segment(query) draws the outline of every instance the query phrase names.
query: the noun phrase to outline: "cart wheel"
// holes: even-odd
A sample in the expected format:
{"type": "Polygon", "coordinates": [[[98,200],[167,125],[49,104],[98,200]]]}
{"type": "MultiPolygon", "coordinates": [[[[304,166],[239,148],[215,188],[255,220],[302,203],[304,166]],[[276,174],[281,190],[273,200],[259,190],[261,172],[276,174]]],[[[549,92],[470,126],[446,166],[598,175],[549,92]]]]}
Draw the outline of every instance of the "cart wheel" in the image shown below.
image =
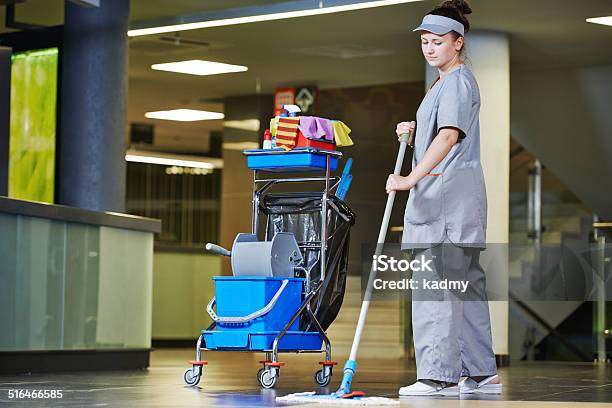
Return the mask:
{"type": "Polygon", "coordinates": [[[265,368],[260,368],[257,373],[257,378],[260,383],[261,383],[261,376],[265,370],[265,368]]]}
{"type": "Polygon", "coordinates": [[[184,380],[187,385],[192,386],[197,386],[200,381],[201,376],[202,372],[200,367],[198,370],[198,374],[196,375],[193,374],[193,368],[188,368],[184,373],[184,380]]]}
{"type": "Polygon", "coordinates": [[[331,380],[331,369],[328,375],[326,377],[324,370],[326,369],[324,368],[317,371],[316,372],[314,376],[316,382],[319,386],[324,387],[330,384],[331,380]]]}
{"type": "Polygon", "coordinates": [[[278,381],[279,375],[279,370],[276,368],[268,368],[264,369],[258,377],[260,383],[263,388],[269,389],[274,388],[278,381]],[[273,377],[273,373],[275,374],[273,377]]]}

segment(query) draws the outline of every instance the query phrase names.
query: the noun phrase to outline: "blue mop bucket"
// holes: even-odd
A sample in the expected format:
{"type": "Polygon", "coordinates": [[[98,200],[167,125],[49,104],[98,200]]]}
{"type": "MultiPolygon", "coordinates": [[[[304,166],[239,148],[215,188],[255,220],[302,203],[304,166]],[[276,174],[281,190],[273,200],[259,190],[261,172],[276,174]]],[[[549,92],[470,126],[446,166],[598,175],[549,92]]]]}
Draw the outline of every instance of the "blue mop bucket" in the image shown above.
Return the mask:
{"type": "MultiPolygon", "coordinates": [[[[261,316],[242,322],[225,322],[221,321],[217,323],[218,330],[229,331],[235,330],[253,332],[259,332],[280,331],[298,309],[302,300],[303,278],[284,278],[249,276],[245,277],[234,277],[218,276],[213,278],[215,283],[216,305],[216,314],[222,319],[228,317],[246,317],[268,307],[269,311],[261,316]]],[[[293,331],[299,329],[299,316],[291,326],[289,330],[293,331]]]]}

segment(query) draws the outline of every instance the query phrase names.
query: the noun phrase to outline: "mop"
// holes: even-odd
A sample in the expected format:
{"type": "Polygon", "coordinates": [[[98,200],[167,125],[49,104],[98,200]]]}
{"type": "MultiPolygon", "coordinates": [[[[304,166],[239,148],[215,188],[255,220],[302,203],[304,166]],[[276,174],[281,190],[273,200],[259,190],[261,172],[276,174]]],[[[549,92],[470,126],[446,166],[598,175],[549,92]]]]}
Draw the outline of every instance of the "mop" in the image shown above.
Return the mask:
{"type": "Polygon", "coordinates": [[[327,395],[317,394],[314,392],[304,392],[291,394],[281,397],[276,398],[277,403],[297,404],[308,403],[324,403],[328,405],[351,405],[355,406],[376,405],[399,405],[399,400],[382,397],[365,397],[357,396],[349,398],[343,398],[333,394],[327,395]]]}
{"type": "MultiPolygon", "coordinates": [[[[370,303],[372,284],[376,277],[376,268],[371,268],[367,286],[363,301],[349,358],[344,365],[344,375],[339,390],[329,395],[321,395],[311,392],[296,393],[276,398],[277,402],[302,403],[312,403],[316,402],[330,404],[375,405],[392,405],[399,404],[398,400],[381,397],[365,397],[363,391],[351,391],[351,383],[356,370],[356,358],[370,303]]],[[[387,232],[396,192],[392,191],[388,195],[385,209],[378,237],[375,255],[381,255],[387,232]]],[[[400,144],[393,175],[400,175],[406,149],[410,136],[409,134],[401,134],[400,144]]]]}

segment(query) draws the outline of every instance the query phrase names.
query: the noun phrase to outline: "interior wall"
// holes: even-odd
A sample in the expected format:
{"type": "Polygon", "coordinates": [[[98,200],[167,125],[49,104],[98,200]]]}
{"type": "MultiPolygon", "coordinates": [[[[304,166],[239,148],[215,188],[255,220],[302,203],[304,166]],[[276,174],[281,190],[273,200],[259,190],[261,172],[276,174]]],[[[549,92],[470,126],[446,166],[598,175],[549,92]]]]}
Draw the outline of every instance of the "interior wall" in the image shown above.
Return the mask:
{"type": "MultiPolygon", "coordinates": [[[[341,120],[352,129],[351,136],[355,145],[340,149],[345,156],[340,163],[338,172],[341,173],[347,158],[353,158],[352,172],[353,178],[346,200],[356,213],[356,223],[351,232],[350,255],[350,273],[360,273],[361,269],[360,261],[363,244],[372,244],[376,242],[387,198],[385,187],[388,175],[392,173],[399,147],[395,130],[398,122],[414,120],[418,106],[424,94],[424,82],[413,82],[386,85],[372,86],[320,91],[320,117],[341,120]]],[[[403,226],[403,216],[408,196],[408,192],[401,192],[396,195],[393,212],[389,226],[403,226]]],[[[408,148],[401,175],[407,175],[411,168],[412,153],[408,148]]],[[[388,233],[386,242],[400,242],[401,234],[388,233]]]]}
{"type": "MultiPolygon", "coordinates": [[[[253,173],[247,168],[245,156],[238,150],[223,149],[224,166],[222,174],[221,203],[221,217],[219,236],[219,244],[230,250],[235,236],[239,233],[251,232],[252,195],[253,173]]],[[[226,120],[259,119],[263,129],[267,128],[267,123],[273,114],[273,95],[248,95],[244,96],[227,98],[224,101],[226,120]]],[[[223,132],[223,142],[255,141],[259,143],[264,131],[256,132],[225,128],[223,132]]],[[[222,274],[227,275],[232,275],[229,258],[222,257],[222,274]]]]}
{"type": "MultiPolygon", "coordinates": [[[[510,193],[527,193],[529,186],[528,180],[529,176],[529,171],[536,158],[534,155],[513,139],[510,146],[511,155],[510,168],[510,193]],[[521,152],[515,155],[511,153],[520,148],[524,148],[521,152]]],[[[559,178],[546,167],[542,168],[542,191],[549,192],[555,192],[572,201],[577,200],[559,178]]]]}
{"type": "Polygon", "coordinates": [[[160,340],[196,339],[202,329],[207,328],[212,322],[204,308],[214,295],[214,285],[211,277],[220,275],[221,269],[221,262],[218,256],[189,252],[184,253],[156,251],[153,261],[153,302],[152,339],[160,340]]]}
{"type": "Polygon", "coordinates": [[[612,65],[580,68],[569,68],[541,71],[513,71],[511,79],[512,105],[512,114],[511,125],[512,136],[532,153],[594,212],[606,219],[612,219],[612,195],[606,190],[606,181],[612,177],[612,117],[610,113],[612,109],[612,65]]]}
{"type": "Polygon", "coordinates": [[[11,49],[6,47],[0,47],[0,196],[8,196],[8,173],[9,151],[10,103],[11,49]]]}

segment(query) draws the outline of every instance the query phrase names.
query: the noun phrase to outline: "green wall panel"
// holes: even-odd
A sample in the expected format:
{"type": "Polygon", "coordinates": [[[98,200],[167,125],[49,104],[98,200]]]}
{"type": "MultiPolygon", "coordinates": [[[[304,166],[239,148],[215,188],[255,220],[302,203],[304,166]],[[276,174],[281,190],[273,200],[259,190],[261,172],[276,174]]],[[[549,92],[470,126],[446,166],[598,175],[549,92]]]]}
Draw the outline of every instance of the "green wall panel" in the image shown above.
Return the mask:
{"type": "Polygon", "coordinates": [[[58,49],[49,49],[16,53],[12,57],[11,84],[10,133],[9,164],[9,196],[13,198],[54,203],[56,124],[58,61],[58,49]]]}

